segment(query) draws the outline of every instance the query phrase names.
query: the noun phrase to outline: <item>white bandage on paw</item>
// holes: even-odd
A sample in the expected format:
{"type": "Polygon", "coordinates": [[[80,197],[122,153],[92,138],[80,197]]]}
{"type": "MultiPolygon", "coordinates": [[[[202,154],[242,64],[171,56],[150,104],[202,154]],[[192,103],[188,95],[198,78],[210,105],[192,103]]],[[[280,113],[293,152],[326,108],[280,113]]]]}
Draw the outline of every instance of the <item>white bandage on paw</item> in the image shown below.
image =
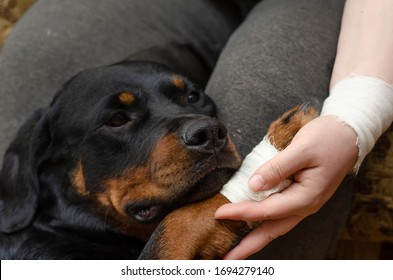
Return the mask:
{"type": "Polygon", "coordinates": [[[354,74],[334,85],[329,96],[325,101],[322,109],[321,116],[328,115],[335,115],[343,122],[348,125],[357,133],[358,137],[357,144],[359,148],[359,153],[358,160],[354,167],[354,172],[357,172],[366,155],[370,152],[377,140],[386,129],[391,125],[393,118],[393,86],[388,84],[380,79],[371,77],[354,75],[354,74]]]}
{"type": "Polygon", "coordinates": [[[290,185],[291,181],[289,180],[285,180],[271,189],[265,191],[255,192],[249,189],[248,185],[248,181],[251,175],[261,166],[266,162],[278,154],[278,150],[270,143],[266,135],[263,140],[255,147],[251,153],[246,156],[240,168],[224,186],[220,193],[233,203],[243,202],[248,200],[261,201],[273,194],[281,191],[290,185]]]}

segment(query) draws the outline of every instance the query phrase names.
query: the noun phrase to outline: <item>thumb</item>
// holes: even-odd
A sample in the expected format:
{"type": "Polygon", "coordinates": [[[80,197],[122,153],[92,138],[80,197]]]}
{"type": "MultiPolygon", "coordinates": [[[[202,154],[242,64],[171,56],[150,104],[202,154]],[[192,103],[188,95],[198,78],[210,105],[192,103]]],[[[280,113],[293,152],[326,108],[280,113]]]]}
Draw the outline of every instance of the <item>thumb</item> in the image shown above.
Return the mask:
{"type": "Polygon", "coordinates": [[[279,154],[268,161],[255,171],[248,181],[249,187],[252,191],[261,191],[269,189],[275,186],[285,179],[289,177],[297,171],[305,167],[305,161],[297,149],[293,149],[290,144],[286,149],[279,153],[279,154]]]}

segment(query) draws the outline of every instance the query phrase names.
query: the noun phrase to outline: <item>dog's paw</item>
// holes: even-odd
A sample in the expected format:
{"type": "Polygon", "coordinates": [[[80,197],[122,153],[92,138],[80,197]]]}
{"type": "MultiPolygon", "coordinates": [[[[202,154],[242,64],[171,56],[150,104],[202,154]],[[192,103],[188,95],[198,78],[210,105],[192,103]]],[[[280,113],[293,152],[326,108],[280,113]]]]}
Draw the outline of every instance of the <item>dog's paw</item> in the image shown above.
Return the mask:
{"type": "Polygon", "coordinates": [[[317,111],[308,103],[304,103],[304,104],[296,106],[292,109],[286,112],[279,118],[271,124],[269,128],[267,133],[269,140],[278,150],[282,150],[286,148],[291,142],[293,138],[300,129],[307,123],[318,116],[317,111]]]}

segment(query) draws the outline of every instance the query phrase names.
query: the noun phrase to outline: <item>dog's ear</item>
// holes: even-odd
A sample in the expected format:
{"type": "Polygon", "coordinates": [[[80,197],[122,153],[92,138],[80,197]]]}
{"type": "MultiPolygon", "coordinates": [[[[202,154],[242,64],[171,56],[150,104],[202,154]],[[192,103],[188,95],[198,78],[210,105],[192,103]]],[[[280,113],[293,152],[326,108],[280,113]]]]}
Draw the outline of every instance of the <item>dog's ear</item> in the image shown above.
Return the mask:
{"type": "Polygon", "coordinates": [[[21,128],[16,137],[7,150],[4,158],[2,170],[0,172],[0,231],[6,233],[13,232],[22,229],[30,224],[35,214],[37,206],[39,190],[39,184],[37,172],[37,167],[40,160],[40,156],[49,144],[49,133],[47,133],[47,126],[45,110],[38,110],[21,128]]]}

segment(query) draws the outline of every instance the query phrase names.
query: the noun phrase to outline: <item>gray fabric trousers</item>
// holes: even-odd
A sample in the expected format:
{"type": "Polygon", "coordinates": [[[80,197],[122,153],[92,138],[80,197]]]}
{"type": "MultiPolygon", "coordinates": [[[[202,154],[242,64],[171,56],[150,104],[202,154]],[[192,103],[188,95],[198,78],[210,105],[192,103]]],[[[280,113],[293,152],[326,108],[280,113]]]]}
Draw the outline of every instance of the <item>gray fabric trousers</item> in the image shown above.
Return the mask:
{"type": "MultiPolygon", "coordinates": [[[[48,104],[55,93],[63,83],[80,70],[113,63],[126,59],[146,59],[170,64],[206,87],[206,91],[218,105],[219,117],[228,128],[241,153],[245,155],[262,139],[270,122],[294,105],[309,102],[319,109],[328,94],[328,86],[335,53],[344,0],[266,0],[262,1],[176,0],[112,0],[39,0],[27,13],[16,26],[0,55],[0,154],[3,154],[18,128],[33,111],[48,104]]],[[[351,193],[349,184],[343,184],[331,200],[317,213],[307,218],[288,234],[274,241],[258,254],[255,258],[286,259],[323,259],[329,247],[336,238],[347,217],[351,193]]]]}

